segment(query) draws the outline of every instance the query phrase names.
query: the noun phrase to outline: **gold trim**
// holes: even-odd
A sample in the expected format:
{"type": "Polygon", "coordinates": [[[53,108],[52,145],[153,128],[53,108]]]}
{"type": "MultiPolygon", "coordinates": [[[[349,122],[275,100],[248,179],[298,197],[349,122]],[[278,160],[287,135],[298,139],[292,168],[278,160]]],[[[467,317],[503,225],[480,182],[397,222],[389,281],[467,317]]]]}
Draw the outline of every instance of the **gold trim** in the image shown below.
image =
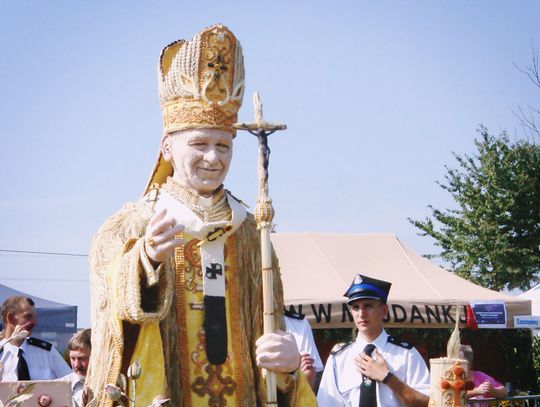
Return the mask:
{"type": "MultiPolygon", "coordinates": [[[[227,273],[229,290],[228,295],[228,300],[230,312],[230,320],[229,325],[231,330],[231,334],[233,354],[233,363],[234,375],[236,383],[236,403],[238,407],[243,407],[244,391],[244,382],[242,350],[242,334],[240,327],[241,314],[239,308],[239,286],[241,283],[239,280],[239,273],[238,260],[236,250],[235,240],[233,236],[229,236],[224,246],[229,248],[225,254],[228,258],[230,267],[227,273]]],[[[224,262],[227,266],[227,257],[224,262]]]]}
{"type": "MultiPolygon", "coordinates": [[[[187,405],[191,405],[191,389],[189,383],[189,356],[188,349],[187,324],[185,310],[185,303],[186,301],[184,292],[186,283],[185,280],[185,263],[184,246],[180,246],[175,248],[174,254],[176,283],[175,285],[176,297],[176,306],[178,329],[178,348],[181,361],[180,366],[180,384],[183,396],[187,405]]],[[[181,234],[181,238],[184,238],[184,234],[181,234]]]]}

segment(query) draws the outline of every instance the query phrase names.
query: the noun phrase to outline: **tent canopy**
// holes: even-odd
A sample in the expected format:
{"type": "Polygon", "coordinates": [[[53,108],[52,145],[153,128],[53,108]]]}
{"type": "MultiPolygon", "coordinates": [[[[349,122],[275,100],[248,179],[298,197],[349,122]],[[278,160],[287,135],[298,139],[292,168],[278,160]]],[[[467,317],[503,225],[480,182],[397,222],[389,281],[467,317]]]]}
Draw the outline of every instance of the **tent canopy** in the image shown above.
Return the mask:
{"type": "MultiPolygon", "coordinates": [[[[272,233],[271,239],[279,260],[284,287],[285,305],[293,306],[296,311],[306,314],[313,328],[348,327],[353,325],[351,317],[345,304],[343,295],[357,273],[392,282],[388,303],[390,310],[387,325],[413,327],[453,327],[456,307],[463,307],[473,301],[505,301],[508,328],[513,326],[513,315],[530,314],[530,301],[524,300],[478,286],[434,264],[410,250],[392,234],[339,234],[306,232],[308,233],[272,233]]],[[[461,321],[466,322],[465,313],[461,311],[461,321]]]]}
{"type": "Polygon", "coordinates": [[[540,316],[540,284],[538,284],[527,291],[520,294],[517,297],[524,299],[526,299],[531,300],[532,304],[532,315],[539,316],[540,316]]]}
{"type": "Polygon", "coordinates": [[[72,305],[68,305],[52,301],[38,297],[16,290],[4,285],[0,284],[0,305],[8,298],[12,296],[24,296],[29,297],[34,301],[37,315],[37,324],[31,335],[53,343],[60,351],[65,348],[69,339],[77,329],[77,307],[72,305]]]}

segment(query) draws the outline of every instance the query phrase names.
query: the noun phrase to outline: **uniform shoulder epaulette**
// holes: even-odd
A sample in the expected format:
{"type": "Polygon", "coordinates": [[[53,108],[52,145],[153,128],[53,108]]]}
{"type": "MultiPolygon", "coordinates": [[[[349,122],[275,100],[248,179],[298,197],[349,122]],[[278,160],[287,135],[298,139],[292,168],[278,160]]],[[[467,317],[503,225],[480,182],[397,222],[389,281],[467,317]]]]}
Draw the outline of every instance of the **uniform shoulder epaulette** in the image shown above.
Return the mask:
{"type": "Polygon", "coordinates": [[[302,320],[305,318],[305,315],[300,313],[294,312],[290,310],[285,309],[284,311],[284,315],[291,318],[295,319],[302,320]]]}
{"type": "Polygon", "coordinates": [[[33,346],[38,347],[47,351],[50,351],[52,348],[52,344],[46,341],[34,337],[30,337],[26,340],[28,344],[33,346]]]}
{"type": "Polygon", "coordinates": [[[401,340],[392,336],[388,336],[387,342],[388,342],[394,345],[402,347],[406,349],[410,349],[414,346],[413,345],[405,341],[401,341],[401,340]]]}
{"type": "Polygon", "coordinates": [[[353,341],[346,343],[337,343],[332,349],[330,353],[335,356],[345,349],[352,345],[355,342],[353,341]]]}

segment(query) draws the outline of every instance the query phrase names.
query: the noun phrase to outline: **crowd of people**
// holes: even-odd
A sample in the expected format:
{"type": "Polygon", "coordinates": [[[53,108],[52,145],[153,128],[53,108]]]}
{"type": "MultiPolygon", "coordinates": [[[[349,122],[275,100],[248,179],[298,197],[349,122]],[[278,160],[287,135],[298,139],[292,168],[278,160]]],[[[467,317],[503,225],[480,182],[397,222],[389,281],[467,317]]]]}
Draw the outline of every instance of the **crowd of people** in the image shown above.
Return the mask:
{"type": "MultiPolygon", "coordinates": [[[[427,406],[429,393],[429,373],[426,364],[414,347],[387,334],[383,326],[384,317],[388,311],[386,302],[391,284],[387,282],[358,274],[345,295],[358,332],[356,340],[349,343],[337,345],[332,351],[324,368],[314,341],[312,331],[304,315],[285,311],[285,330],[294,336],[301,358],[298,369],[303,372],[317,397],[318,406],[347,406],[358,405],[362,407],[381,406],[427,406]]],[[[92,349],[90,329],[84,329],[73,335],[67,346],[66,357],[69,365],[52,344],[30,336],[37,323],[36,311],[32,298],[16,296],[7,299],[2,306],[3,331],[0,352],[0,381],[61,380],[70,382],[74,407],[82,407],[86,405],[85,381],[92,349]]],[[[468,399],[506,396],[506,388],[492,377],[478,370],[473,370],[473,351],[469,345],[461,345],[459,357],[467,361],[468,371],[467,376],[475,385],[467,394],[468,399]]],[[[476,403],[482,407],[488,404],[476,403]]]]}
{"type": "Polygon", "coordinates": [[[60,380],[69,382],[73,400],[73,407],[84,407],[83,399],[84,383],[90,358],[91,348],[91,329],[85,329],[74,334],[68,343],[66,357],[65,359],[51,343],[31,336],[33,330],[38,323],[34,300],[25,296],[13,296],[6,299],[2,305],[2,325],[0,353],[0,381],[5,382],[21,381],[60,380]]]}

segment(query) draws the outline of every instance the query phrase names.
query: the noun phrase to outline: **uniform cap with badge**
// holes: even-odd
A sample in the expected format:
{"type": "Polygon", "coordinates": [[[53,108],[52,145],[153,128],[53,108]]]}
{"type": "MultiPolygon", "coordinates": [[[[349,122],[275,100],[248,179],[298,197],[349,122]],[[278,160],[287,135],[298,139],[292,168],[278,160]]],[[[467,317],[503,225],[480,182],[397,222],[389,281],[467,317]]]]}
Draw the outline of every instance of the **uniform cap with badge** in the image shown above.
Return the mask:
{"type": "Polygon", "coordinates": [[[344,296],[348,298],[347,303],[349,305],[353,302],[359,299],[377,299],[386,304],[390,289],[391,283],[366,276],[358,273],[354,278],[351,285],[344,295],[344,296]]]}

